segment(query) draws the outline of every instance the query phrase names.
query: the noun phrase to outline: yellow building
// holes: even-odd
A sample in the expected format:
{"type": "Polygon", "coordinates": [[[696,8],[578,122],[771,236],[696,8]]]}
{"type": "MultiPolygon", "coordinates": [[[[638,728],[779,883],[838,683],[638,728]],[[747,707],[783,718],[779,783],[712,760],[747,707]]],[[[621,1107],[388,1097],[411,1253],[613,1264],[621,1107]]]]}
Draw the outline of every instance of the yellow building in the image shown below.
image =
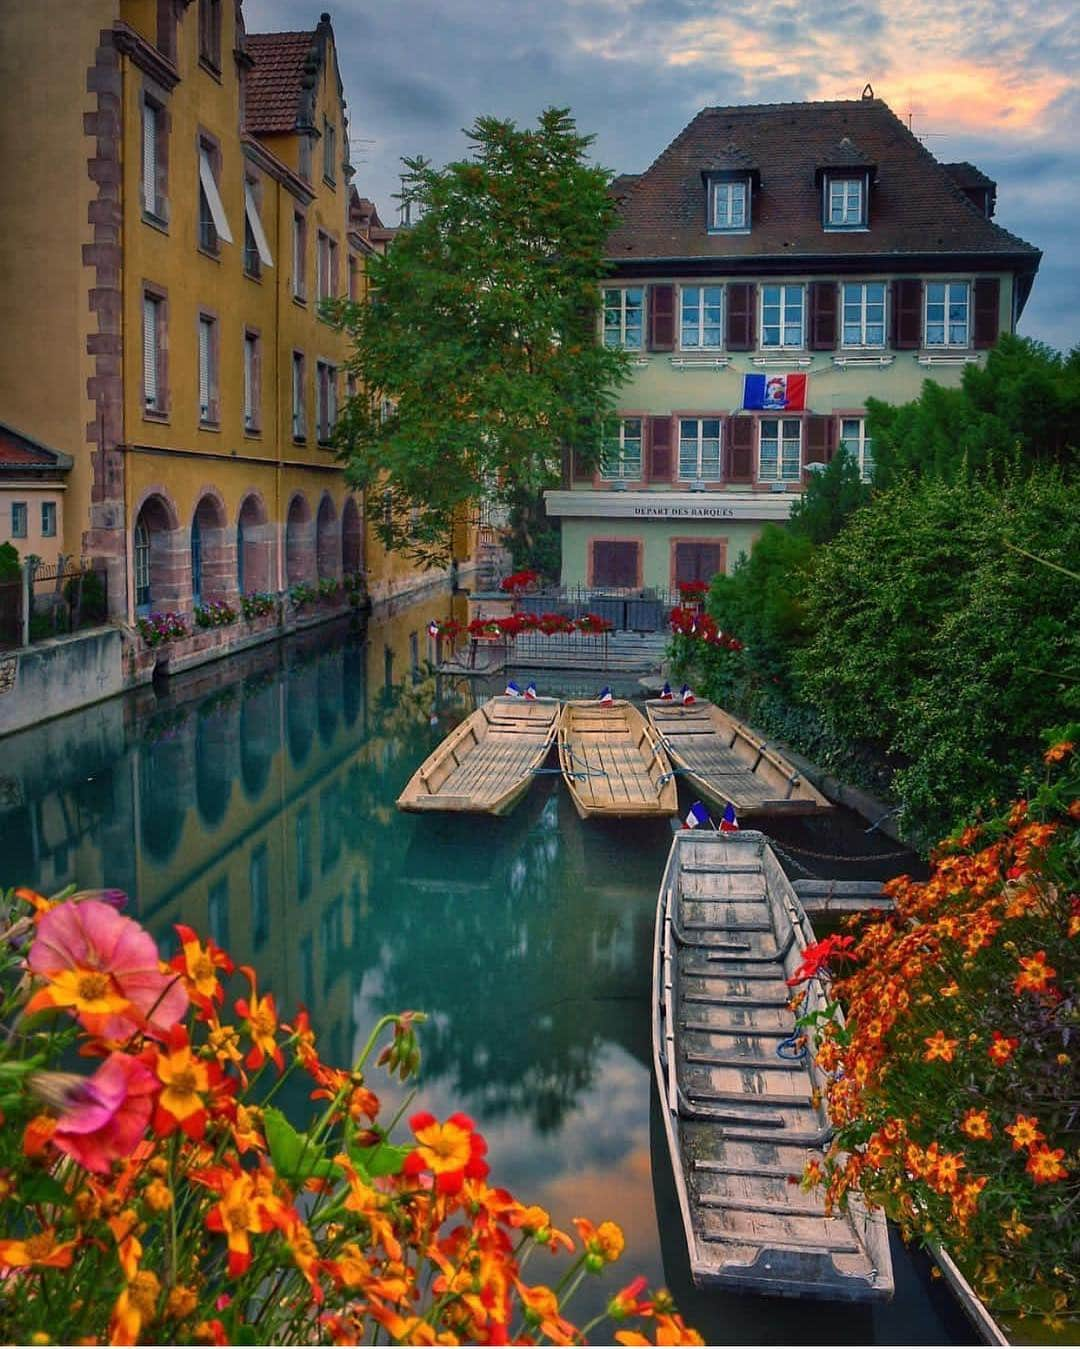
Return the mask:
{"type": "MultiPolygon", "coordinates": [[[[320,315],[320,301],[341,294],[364,299],[364,260],[393,236],[350,184],[348,119],[329,14],[309,31],[247,34],[238,0],[43,0],[0,10],[0,68],[6,92],[0,119],[6,164],[0,209],[6,228],[0,275],[4,328],[0,340],[0,421],[71,458],[58,550],[106,563],[110,615],[129,624],[150,611],[192,612],[212,601],[328,583],[366,572],[362,500],[350,491],[330,440],[339,402],[346,394],[347,339],[320,315]]],[[[210,657],[254,635],[241,624],[204,634],[182,663],[210,657]]],[[[409,589],[426,578],[377,554],[373,591],[409,589]]],[[[328,615],[343,592],[300,615],[328,615]]]]}

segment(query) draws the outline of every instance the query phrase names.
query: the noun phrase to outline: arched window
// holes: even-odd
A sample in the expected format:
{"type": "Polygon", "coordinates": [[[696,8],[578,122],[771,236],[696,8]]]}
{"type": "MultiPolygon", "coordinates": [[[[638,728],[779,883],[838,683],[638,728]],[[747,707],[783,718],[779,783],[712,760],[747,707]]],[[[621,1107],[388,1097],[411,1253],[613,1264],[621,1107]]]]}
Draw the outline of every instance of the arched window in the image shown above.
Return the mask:
{"type": "Polygon", "coordinates": [[[152,600],[151,590],[150,535],[144,522],[141,517],[136,524],[134,539],[134,558],[135,598],[136,612],[142,616],[150,612],[152,600]]]}
{"type": "Polygon", "coordinates": [[[192,521],[190,537],[192,592],[195,605],[201,604],[202,596],[203,569],[202,564],[202,540],[200,523],[197,514],[192,521]]]}
{"type": "Polygon", "coordinates": [[[237,570],[237,579],[238,589],[241,596],[245,595],[245,572],[244,525],[242,515],[238,522],[236,540],[237,570]]]}

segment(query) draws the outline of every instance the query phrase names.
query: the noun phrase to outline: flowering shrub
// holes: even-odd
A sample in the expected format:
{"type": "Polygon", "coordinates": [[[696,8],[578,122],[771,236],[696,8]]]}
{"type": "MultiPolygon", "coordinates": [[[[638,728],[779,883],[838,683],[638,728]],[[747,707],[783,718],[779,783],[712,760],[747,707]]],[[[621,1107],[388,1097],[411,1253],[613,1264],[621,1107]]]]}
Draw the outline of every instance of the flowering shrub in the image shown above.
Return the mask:
{"type": "Polygon", "coordinates": [[[700,600],[708,591],[708,583],[702,580],[680,582],[678,588],[681,597],[685,600],[700,600]]]}
{"type": "Polygon", "coordinates": [[[432,619],[428,630],[435,638],[444,638],[452,641],[458,637],[465,629],[459,621],[452,619],[432,619]]]}
{"type": "Polygon", "coordinates": [[[540,579],[539,573],[529,569],[525,569],[506,576],[500,583],[500,590],[513,594],[520,593],[536,586],[540,579]]]}
{"type": "Polygon", "coordinates": [[[613,630],[613,624],[608,620],[596,614],[588,613],[575,620],[575,627],[577,631],[586,634],[600,634],[607,633],[613,630]]]}
{"type": "Polygon", "coordinates": [[[202,628],[214,628],[228,625],[237,621],[238,615],[237,611],[223,601],[209,601],[202,605],[196,605],[194,611],[195,623],[202,628]]]}
{"type": "Polygon", "coordinates": [[[471,638],[491,640],[498,639],[503,635],[498,620],[487,618],[476,618],[469,622],[466,630],[471,638]]]}
{"type": "Polygon", "coordinates": [[[276,597],[268,592],[252,592],[241,597],[241,610],[244,618],[248,620],[275,612],[277,605],[276,597]]]}
{"type": "Polygon", "coordinates": [[[299,582],[290,587],[289,592],[290,598],[294,607],[299,610],[316,601],[319,597],[319,592],[316,588],[305,582],[299,582]]]}
{"type": "Polygon", "coordinates": [[[366,594],[366,579],[363,570],[359,570],[344,574],[342,580],[343,587],[351,604],[359,604],[366,594]]]}
{"type": "Polygon", "coordinates": [[[673,633],[677,636],[692,638],[700,643],[733,651],[742,650],[743,644],[733,635],[723,632],[709,614],[700,612],[695,608],[677,606],[670,611],[669,624],[673,633]]]}
{"type": "Polygon", "coordinates": [[[184,618],[179,614],[172,612],[152,613],[146,617],[139,617],[136,621],[137,630],[147,645],[153,647],[172,640],[184,638],[189,635],[184,618]]]}
{"type": "Polygon", "coordinates": [[[538,630],[548,636],[560,633],[568,633],[573,631],[573,620],[564,614],[549,612],[545,612],[539,616],[537,623],[538,630]]]}
{"type": "MultiPolygon", "coordinates": [[[[617,1260],[624,1246],[618,1226],[575,1219],[578,1241],[553,1226],[547,1213],[489,1185],[485,1141],[468,1115],[413,1114],[405,1141],[393,1142],[366,1074],[369,1057],[386,1035],[376,1062],[405,1081],[418,1067],[417,1012],[385,1016],[376,1024],[351,1071],[324,1063],[305,1011],[283,1024],[272,993],[261,992],[254,969],[239,967],[244,988],[231,1019],[224,1012],[233,965],[227,953],[178,924],[179,952],[164,964],[150,935],[120,911],[125,896],[113,891],[66,893],[50,899],[23,888],[0,900],[0,1006],[8,1032],[0,1045],[0,1247],[5,1341],[28,1343],[372,1343],[379,1337],[414,1344],[581,1342],[585,1333],[565,1319],[567,1300],[581,1279],[617,1260]],[[307,1127],[296,1129],[270,1099],[293,1076],[306,1078],[317,1106],[307,1127]],[[540,1248],[573,1257],[560,1279],[524,1265],[540,1248]],[[61,1056],[66,1064],[90,1059],[93,1071],[55,1071],[61,1056]]],[[[680,1320],[665,1292],[643,1300],[640,1278],[610,1299],[609,1316],[653,1319],[658,1343],[702,1343],[680,1320]]],[[[650,1343],[634,1330],[620,1330],[621,1344],[650,1343]]]]}
{"type": "Polygon", "coordinates": [[[332,577],[324,577],[319,580],[317,589],[320,598],[327,599],[332,599],[337,595],[340,585],[339,581],[332,577]]]}
{"type": "Polygon", "coordinates": [[[1073,1045],[1080,1022],[1080,772],[1072,740],[1058,740],[1045,759],[1065,769],[999,821],[972,826],[938,846],[927,882],[902,877],[887,886],[897,909],[857,923],[853,971],[833,984],[833,994],[847,1009],[846,1029],[825,1012],[804,1019],[816,1036],[816,1062],[828,1077],[827,1104],[837,1136],[822,1165],[811,1160],[803,1183],[825,1183],[827,1204],[840,1207],[855,1187],[898,1222],[904,1234],[944,1244],[957,1258],[986,1302],[998,1313],[1042,1314],[1053,1331],[1080,1319],[1080,1279],[1074,1207],[1080,1198],[1080,1092],[1073,1045]]]}

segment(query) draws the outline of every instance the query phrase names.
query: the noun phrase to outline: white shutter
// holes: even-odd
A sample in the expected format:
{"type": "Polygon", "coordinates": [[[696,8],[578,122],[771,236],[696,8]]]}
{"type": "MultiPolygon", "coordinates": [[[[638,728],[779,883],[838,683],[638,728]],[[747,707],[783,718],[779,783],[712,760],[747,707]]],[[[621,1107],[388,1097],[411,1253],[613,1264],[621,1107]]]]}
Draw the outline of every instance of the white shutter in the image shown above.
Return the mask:
{"type": "Polygon", "coordinates": [[[267,267],[273,267],[273,262],[267,238],[261,222],[254,196],[252,183],[245,180],[245,207],[247,219],[252,231],[260,261],[267,267]]]}
{"type": "Polygon", "coordinates": [[[200,161],[199,165],[201,185],[205,194],[215,229],[220,240],[232,244],[233,239],[208,153],[205,147],[200,146],[200,161]]]}
{"type": "Polygon", "coordinates": [[[158,301],[148,295],[143,298],[143,356],[144,402],[147,408],[158,408],[159,391],[158,382],[158,301]]]}
{"type": "Polygon", "coordinates": [[[211,362],[211,352],[212,326],[209,320],[200,317],[199,324],[199,392],[200,418],[208,421],[210,414],[211,362]]]}
{"type": "Polygon", "coordinates": [[[255,339],[250,336],[245,336],[244,343],[244,417],[245,427],[249,428],[254,425],[254,390],[255,358],[255,339]]]}
{"type": "Polygon", "coordinates": [[[143,104],[143,158],[142,162],[143,180],[143,199],[144,209],[151,214],[156,214],[157,196],[156,188],[157,174],[157,149],[158,109],[145,98],[143,104]]]}

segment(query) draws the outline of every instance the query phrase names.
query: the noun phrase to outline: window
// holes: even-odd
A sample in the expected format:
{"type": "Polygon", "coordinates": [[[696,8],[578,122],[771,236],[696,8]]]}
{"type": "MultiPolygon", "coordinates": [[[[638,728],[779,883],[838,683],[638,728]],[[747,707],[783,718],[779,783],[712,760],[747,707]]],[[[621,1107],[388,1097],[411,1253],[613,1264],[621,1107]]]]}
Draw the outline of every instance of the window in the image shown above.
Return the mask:
{"type": "Polygon", "coordinates": [[[608,347],[620,347],[628,349],[641,349],[643,342],[644,293],[641,287],[609,288],[603,291],[604,315],[604,345],[608,347]]]}
{"type": "Polygon", "coordinates": [[[709,583],[715,574],[725,570],[725,544],[720,542],[684,540],[674,543],[674,578],[676,588],[689,582],[702,581],[709,583]]]}
{"type": "Polygon", "coordinates": [[[760,422],[759,466],[758,477],[760,481],[783,482],[799,481],[801,473],[801,421],[795,418],[773,419],[764,418],[760,422]]]}
{"type": "Polygon", "coordinates": [[[722,286],[704,287],[682,287],[680,294],[681,306],[681,344],[682,349],[699,348],[719,348],[722,344],[722,286]]]}
{"type": "Polygon", "coordinates": [[[748,184],[744,178],[740,180],[713,182],[711,195],[712,215],[710,227],[715,230],[747,230],[749,225],[748,200],[748,184]]]}
{"type": "Polygon", "coordinates": [[[141,517],[135,526],[133,554],[136,612],[142,614],[148,613],[151,605],[151,558],[149,530],[141,517]]]}
{"type": "Polygon", "coordinates": [[[199,53],[200,61],[211,67],[216,74],[221,70],[221,0],[199,0],[198,18],[199,22],[199,53]]]}
{"type": "Polygon", "coordinates": [[[217,324],[213,316],[199,315],[198,326],[199,418],[202,424],[216,424],[219,418],[218,399],[218,343],[217,324]]]}
{"type": "Polygon", "coordinates": [[[330,183],[335,183],[336,151],[336,128],[334,124],[324,117],[323,132],[323,176],[330,183]]]}
{"type": "Polygon", "coordinates": [[[260,341],[257,333],[249,331],[244,334],[244,427],[246,432],[253,433],[258,431],[260,423],[261,379],[261,364],[260,341]]]}
{"type": "Polygon", "coordinates": [[[799,348],[803,346],[804,287],[800,284],[772,285],[762,285],[762,303],[761,348],[799,348]]]}
{"type": "Polygon", "coordinates": [[[198,605],[202,603],[203,576],[203,560],[201,526],[197,513],[192,521],[190,533],[190,554],[192,595],[194,603],[198,605]]]}
{"type": "Polygon", "coordinates": [[[292,362],[292,428],[294,440],[303,441],[306,436],[306,423],[304,389],[304,355],[294,351],[292,362]]]}
{"type": "Polygon", "coordinates": [[[640,544],[633,540],[592,540],[592,585],[625,588],[635,587],[640,584],[639,571],[640,544]]]}
{"type": "Polygon", "coordinates": [[[294,215],[293,228],[293,272],[292,289],[293,297],[298,300],[304,300],[306,296],[305,272],[306,264],[306,217],[297,211],[294,215]]]}
{"type": "Polygon", "coordinates": [[[870,481],[873,471],[872,439],[867,432],[867,423],[865,418],[843,418],[841,422],[841,447],[847,449],[859,465],[860,475],[863,481],[870,481]]]}
{"type": "Polygon", "coordinates": [[[55,537],[57,530],[57,507],[55,502],[41,502],[41,533],[43,537],[55,537]]]}
{"type": "Polygon", "coordinates": [[[165,348],[165,302],[163,296],[149,292],[143,292],[143,357],[144,409],[149,412],[164,415],[167,410],[164,360],[165,348]]]}
{"type": "Polygon", "coordinates": [[[721,476],[721,422],[719,418],[683,419],[680,422],[679,458],[678,476],[680,480],[719,480],[721,476]]]}
{"type": "Polygon", "coordinates": [[[864,200],[864,178],[826,178],[827,201],[826,206],[826,227],[832,229],[855,228],[865,225],[864,200]]]}
{"type": "Polygon", "coordinates": [[[164,221],[167,209],[165,196],[167,159],[166,116],[164,108],[154,100],[144,94],[143,103],[142,176],[142,199],[144,213],[157,221],[164,221]]]}
{"type": "Polygon", "coordinates": [[[625,418],[607,424],[603,458],[600,477],[611,480],[625,479],[638,480],[642,477],[642,418],[625,418]]]}
{"type": "Polygon", "coordinates": [[[317,364],[317,437],[320,443],[329,443],[337,417],[337,371],[335,366],[320,360],[317,364]]]}
{"type": "Polygon", "coordinates": [[[967,347],[969,343],[969,283],[965,281],[949,281],[945,282],[927,282],[925,289],[925,340],[927,346],[967,347]]]}
{"type": "Polygon", "coordinates": [[[26,538],[28,527],[28,515],[27,502],[13,502],[11,508],[11,530],[13,538],[26,538]]]}
{"type": "Polygon", "coordinates": [[[883,347],[885,340],[885,283],[845,283],[842,288],[843,317],[842,346],[883,347]]]}
{"type": "Polygon", "coordinates": [[[356,301],[359,297],[359,266],[357,256],[351,253],[348,258],[348,297],[350,301],[356,301]]]}
{"type": "Polygon", "coordinates": [[[221,242],[232,243],[233,239],[218,186],[219,153],[214,145],[208,141],[201,140],[199,150],[199,247],[204,251],[216,256],[221,242]]]}
{"type": "Polygon", "coordinates": [[[330,236],[319,230],[317,240],[317,294],[320,301],[333,297],[337,288],[337,244],[330,236]]]}

